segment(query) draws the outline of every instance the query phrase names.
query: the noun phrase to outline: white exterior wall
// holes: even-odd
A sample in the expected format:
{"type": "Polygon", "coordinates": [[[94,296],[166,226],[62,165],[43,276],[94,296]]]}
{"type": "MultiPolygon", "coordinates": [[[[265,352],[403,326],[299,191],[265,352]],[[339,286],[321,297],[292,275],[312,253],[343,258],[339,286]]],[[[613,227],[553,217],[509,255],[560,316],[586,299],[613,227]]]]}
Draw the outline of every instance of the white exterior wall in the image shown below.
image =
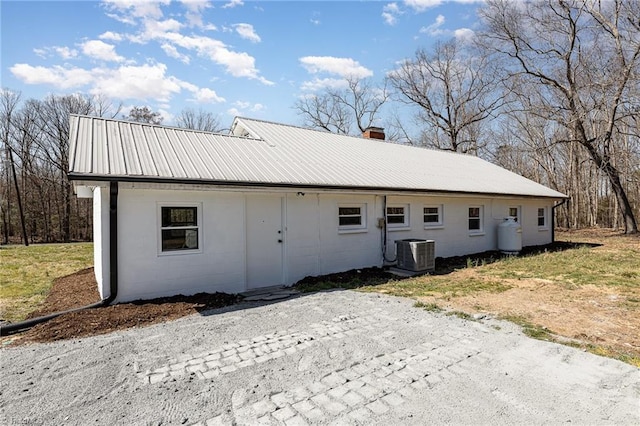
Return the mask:
{"type": "Polygon", "coordinates": [[[387,258],[395,259],[395,241],[410,238],[421,238],[435,241],[435,257],[446,257],[476,253],[497,249],[497,227],[509,213],[509,207],[520,207],[523,246],[543,245],[551,243],[551,218],[553,202],[547,199],[518,199],[471,197],[423,197],[409,196],[405,197],[389,196],[387,200],[387,206],[409,206],[410,226],[397,229],[390,227],[388,231],[387,258]],[[425,226],[423,219],[423,210],[424,206],[442,206],[443,222],[440,226],[425,226]],[[483,209],[482,232],[469,232],[468,227],[468,208],[479,205],[483,209]],[[546,208],[547,227],[538,228],[537,208],[546,208]]]}
{"type": "Polygon", "coordinates": [[[381,211],[380,203],[377,196],[363,196],[305,193],[305,195],[288,194],[286,198],[286,230],[285,283],[292,284],[307,276],[322,275],[357,268],[381,265],[380,232],[375,226],[375,218],[380,217],[381,211]],[[363,229],[344,231],[339,231],[338,210],[339,205],[366,205],[367,224],[363,229]]]}
{"type": "MultiPolygon", "coordinates": [[[[252,283],[253,287],[264,285],[292,284],[309,275],[319,275],[372,266],[382,266],[382,232],[377,226],[378,218],[383,217],[383,197],[376,195],[347,195],[332,193],[256,193],[235,191],[132,189],[120,186],[118,204],[118,302],[180,294],[194,294],[200,292],[242,292],[249,288],[247,271],[251,268],[248,245],[254,254],[263,250],[283,250],[281,279],[268,278],[276,282],[252,283]],[[160,209],[162,205],[197,206],[199,213],[199,249],[195,251],[179,251],[166,253],[161,252],[160,209]],[[256,198],[274,197],[282,207],[282,234],[273,234],[273,240],[259,241],[247,233],[247,220],[261,215],[247,215],[247,204],[256,205],[256,198]],[[366,214],[366,226],[361,229],[341,230],[339,226],[338,207],[360,205],[366,214]],[[276,238],[282,238],[283,244],[276,244],[276,238]]],[[[387,206],[408,205],[408,226],[388,231],[387,258],[395,258],[395,239],[422,238],[436,240],[436,257],[446,257],[497,249],[497,227],[508,214],[509,207],[518,206],[521,210],[523,246],[551,243],[551,200],[451,197],[387,196],[387,206]],[[483,206],[483,233],[470,236],[468,225],[468,206],[483,206]],[[443,221],[441,226],[425,227],[423,220],[423,206],[442,205],[443,221]],[[540,206],[547,209],[547,227],[541,230],[537,225],[537,210],[540,206]]],[[[101,298],[109,295],[109,188],[96,188],[94,193],[95,271],[101,298]]]]}
{"type": "Polygon", "coordinates": [[[233,293],[245,290],[244,198],[243,194],[200,191],[177,191],[120,189],[118,205],[119,270],[118,285],[118,302],[153,298],[167,295],[224,292],[233,293]],[[198,204],[200,217],[199,250],[195,252],[190,251],[162,253],[160,243],[160,205],[189,205],[198,204]]]}
{"type": "MultiPolygon", "coordinates": [[[[148,190],[120,189],[118,204],[119,271],[118,284],[118,302],[145,299],[174,294],[193,294],[199,292],[241,292],[247,290],[247,244],[262,244],[245,235],[246,207],[247,200],[259,194],[233,192],[148,190]],[[160,249],[160,224],[159,209],[161,205],[198,205],[201,214],[200,249],[196,252],[180,252],[162,253],[160,249]]],[[[320,275],[354,268],[381,265],[380,232],[375,226],[375,218],[380,217],[381,208],[376,196],[348,196],[317,194],[270,194],[284,199],[283,220],[286,225],[283,230],[284,250],[282,284],[292,284],[309,275],[320,275]],[[338,227],[338,204],[366,204],[367,227],[357,232],[339,232],[338,227]]],[[[266,287],[280,282],[264,282],[266,287]]]]}
{"type": "Polygon", "coordinates": [[[93,192],[93,212],[94,246],[94,272],[98,286],[98,289],[101,299],[107,298],[110,294],[110,284],[109,235],[110,226],[109,217],[109,188],[96,187],[93,192]]]}

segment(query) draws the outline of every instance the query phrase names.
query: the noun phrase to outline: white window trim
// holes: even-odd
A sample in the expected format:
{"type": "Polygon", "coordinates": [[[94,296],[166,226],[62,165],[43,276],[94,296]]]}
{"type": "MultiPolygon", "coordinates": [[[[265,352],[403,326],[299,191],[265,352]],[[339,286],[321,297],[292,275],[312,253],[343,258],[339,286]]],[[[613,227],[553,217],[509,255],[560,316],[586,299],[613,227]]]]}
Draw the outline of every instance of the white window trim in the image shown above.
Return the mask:
{"type": "Polygon", "coordinates": [[[338,223],[338,233],[342,234],[357,233],[363,233],[368,231],[367,226],[367,203],[340,203],[336,212],[336,215],[338,223]],[[340,216],[339,209],[341,208],[360,208],[361,224],[359,225],[340,225],[339,222],[340,216]]]}
{"type": "Polygon", "coordinates": [[[468,232],[470,236],[478,236],[485,235],[484,226],[484,205],[469,205],[467,209],[467,226],[468,232]],[[469,229],[469,219],[471,219],[469,215],[469,209],[478,207],[479,211],[479,229],[475,230],[469,229]]]}
{"type": "Polygon", "coordinates": [[[549,221],[548,212],[548,208],[546,207],[538,207],[536,211],[536,223],[538,222],[540,217],[539,213],[539,209],[543,209],[544,225],[539,225],[538,223],[538,230],[541,231],[547,231],[549,228],[549,224],[548,226],[549,221]]]}
{"type": "MultiPolygon", "coordinates": [[[[184,202],[157,202],[157,244],[158,256],[166,256],[189,255],[202,253],[203,242],[202,203],[184,202]],[[196,207],[197,211],[197,225],[195,226],[198,230],[198,249],[193,249],[176,250],[164,251],[162,249],[162,230],[166,228],[162,227],[162,207],[196,207]]],[[[192,226],[188,226],[184,228],[195,228],[192,226]]],[[[180,229],[179,227],[175,229],[180,229]]]]}
{"type": "Polygon", "coordinates": [[[387,211],[385,211],[385,215],[388,231],[397,231],[410,230],[410,204],[390,204],[386,206],[387,211]],[[388,208],[404,208],[404,219],[403,223],[389,223],[388,218],[388,208]]]}
{"type": "Polygon", "coordinates": [[[422,210],[423,216],[422,214],[423,219],[424,229],[440,229],[444,228],[444,208],[443,204],[430,204],[428,205],[424,205],[422,210]],[[424,222],[424,208],[438,208],[438,216],[439,222],[424,222]]]}

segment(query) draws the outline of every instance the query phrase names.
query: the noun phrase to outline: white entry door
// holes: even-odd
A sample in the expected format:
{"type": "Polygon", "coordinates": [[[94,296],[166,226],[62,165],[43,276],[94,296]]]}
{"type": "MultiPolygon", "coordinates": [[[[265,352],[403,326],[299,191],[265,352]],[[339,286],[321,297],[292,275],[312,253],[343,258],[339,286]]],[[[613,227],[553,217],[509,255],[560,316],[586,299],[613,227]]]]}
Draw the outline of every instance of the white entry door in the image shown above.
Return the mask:
{"type": "Polygon", "coordinates": [[[283,260],[284,234],[282,213],[283,209],[283,198],[279,196],[259,195],[247,195],[246,212],[247,223],[246,228],[247,272],[247,288],[252,289],[283,284],[283,260]]]}

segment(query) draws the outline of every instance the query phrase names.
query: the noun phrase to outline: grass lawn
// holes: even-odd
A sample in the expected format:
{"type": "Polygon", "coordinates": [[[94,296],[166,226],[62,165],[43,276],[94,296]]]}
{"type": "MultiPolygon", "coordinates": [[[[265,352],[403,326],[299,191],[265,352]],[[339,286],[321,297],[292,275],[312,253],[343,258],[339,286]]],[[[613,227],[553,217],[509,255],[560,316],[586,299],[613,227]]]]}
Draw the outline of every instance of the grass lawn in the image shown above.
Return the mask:
{"type": "Polygon", "coordinates": [[[24,246],[0,246],[0,310],[2,319],[14,322],[25,319],[28,314],[36,309],[46,297],[54,280],[86,268],[93,266],[93,243],[72,243],[70,244],[48,244],[24,246]]]}

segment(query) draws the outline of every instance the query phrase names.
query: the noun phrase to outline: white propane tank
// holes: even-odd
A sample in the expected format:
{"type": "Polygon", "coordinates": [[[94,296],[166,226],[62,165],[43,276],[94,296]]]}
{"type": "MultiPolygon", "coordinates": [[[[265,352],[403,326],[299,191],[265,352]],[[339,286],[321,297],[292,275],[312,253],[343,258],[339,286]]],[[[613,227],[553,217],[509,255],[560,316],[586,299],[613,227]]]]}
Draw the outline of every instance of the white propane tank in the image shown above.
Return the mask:
{"type": "Polygon", "coordinates": [[[522,248],[522,229],[519,223],[515,221],[515,217],[506,217],[502,223],[498,227],[498,250],[505,254],[509,254],[514,255],[519,253],[522,248]]]}

